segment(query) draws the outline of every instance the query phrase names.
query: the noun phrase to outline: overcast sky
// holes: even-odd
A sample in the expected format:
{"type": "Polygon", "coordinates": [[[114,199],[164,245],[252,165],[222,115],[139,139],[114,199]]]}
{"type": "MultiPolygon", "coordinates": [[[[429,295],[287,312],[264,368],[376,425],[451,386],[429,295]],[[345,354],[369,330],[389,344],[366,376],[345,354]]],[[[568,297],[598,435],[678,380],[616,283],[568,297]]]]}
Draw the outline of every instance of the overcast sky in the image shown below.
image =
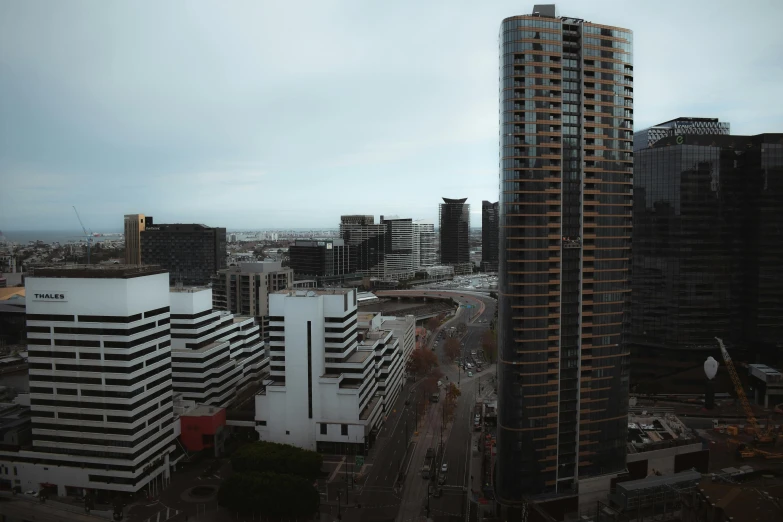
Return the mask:
{"type": "MultiPolygon", "coordinates": [[[[481,200],[498,200],[498,28],[503,17],[531,13],[533,2],[456,0],[140,1],[56,1],[0,0],[0,230],[78,229],[71,204],[94,231],[121,228],[123,213],[147,213],[161,222],[197,222],[236,229],[337,226],[340,214],[392,214],[435,220],[440,196],[470,198],[473,226],[480,226],[481,200]]],[[[783,1],[688,1],[558,1],[559,13],[634,30],[635,124],[637,129],[680,116],[716,117],[730,122],[733,134],[783,132],[783,30],[783,1]]]]}

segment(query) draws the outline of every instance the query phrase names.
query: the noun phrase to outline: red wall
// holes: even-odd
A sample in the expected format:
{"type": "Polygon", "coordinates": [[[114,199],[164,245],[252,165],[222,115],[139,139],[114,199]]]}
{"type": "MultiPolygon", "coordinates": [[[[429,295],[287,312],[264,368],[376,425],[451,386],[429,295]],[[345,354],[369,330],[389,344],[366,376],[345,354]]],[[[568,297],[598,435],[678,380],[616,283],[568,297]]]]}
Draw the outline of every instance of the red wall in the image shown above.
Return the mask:
{"type": "Polygon", "coordinates": [[[214,435],[220,426],[225,426],[226,422],[226,410],[221,408],[216,411],[214,415],[210,416],[192,416],[184,415],[180,417],[181,429],[180,439],[182,443],[188,451],[200,451],[207,447],[211,447],[211,445],[204,446],[202,438],[203,435],[214,435]]]}

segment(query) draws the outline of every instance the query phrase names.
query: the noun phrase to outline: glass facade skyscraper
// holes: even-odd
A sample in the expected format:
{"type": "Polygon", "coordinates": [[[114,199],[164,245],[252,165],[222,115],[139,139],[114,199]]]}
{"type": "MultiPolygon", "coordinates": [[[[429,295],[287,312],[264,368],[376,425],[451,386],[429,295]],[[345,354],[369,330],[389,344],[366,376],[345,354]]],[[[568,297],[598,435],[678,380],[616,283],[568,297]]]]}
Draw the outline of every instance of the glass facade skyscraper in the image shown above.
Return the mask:
{"type": "Polygon", "coordinates": [[[706,357],[717,354],[716,336],[723,338],[735,358],[780,365],[783,354],[779,344],[783,338],[783,273],[780,268],[783,249],[783,134],[765,134],[757,136],[716,135],[671,135],[659,140],[651,147],[638,150],[635,155],[633,282],[631,334],[632,365],[631,380],[642,391],[656,391],[663,385],[674,392],[676,386],[701,388],[703,375],[699,371],[679,376],[675,382],[664,382],[663,378],[700,367],[706,357]]]}
{"type": "Polygon", "coordinates": [[[470,222],[470,205],[466,203],[467,198],[453,199],[444,197],[443,202],[439,206],[439,214],[440,254],[441,264],[453,266],[456,274],[471,273],[472,269],[470,258],[469,240],[470,222]]]}
{"type": "Polygon", "coordinates": [[[499,202],[491,202],[484,200],[482,204],[482,270],[486,272],[496,272],[498,265],[498,241],[499,231],[498,224],[499,202]]]}
{"type": "Polygon", "coordinates": [[[629,353],[625,343],[628,304],[631,245],[633,89],[632,38],[631,31],[556,15],[554,5],[535,6],[533,14],[504,19],[500,31],[500,110],[501,126],[499,302],[499,364],[496,493],[501,503],[511,505],[541,494],[576,493],[580,481],[588,477],[609,476],[624,469],[627,426],[629,353]]]}

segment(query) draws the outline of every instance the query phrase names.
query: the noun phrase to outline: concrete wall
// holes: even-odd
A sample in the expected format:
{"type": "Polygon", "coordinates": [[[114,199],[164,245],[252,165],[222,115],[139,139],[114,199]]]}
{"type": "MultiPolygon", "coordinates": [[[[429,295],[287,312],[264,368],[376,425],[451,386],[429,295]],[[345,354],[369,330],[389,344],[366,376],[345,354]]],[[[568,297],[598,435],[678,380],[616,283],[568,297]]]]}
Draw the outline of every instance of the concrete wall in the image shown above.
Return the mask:
{"type": "Polygon", "coordinates": [[[671,474],[675,473],[675,456],[681,454],[689,453],[702,450],[702,444],[698,442],[693,444],[637,453],[628,453],[626,461],[631,462],[646,460],[648,461],[648,474],[653,470],[658,471],[664,474],[671,474]]]}
{"type": "Polygon", "coordinates": [[[174,291],[170,292],[170,305],[172,314],[178,314],[191,315],[199,313],[203,311],[212,309],[212,290],[209,288],[199,288],[192,291],[174,291]]]}
{"type": "Polygon", "coordinates": [[[606,501],[610,492],[611,482],[618,474],[608,474],[579,480],[578,484],[579,510],[595,507],[597,501],[606,501]]]}

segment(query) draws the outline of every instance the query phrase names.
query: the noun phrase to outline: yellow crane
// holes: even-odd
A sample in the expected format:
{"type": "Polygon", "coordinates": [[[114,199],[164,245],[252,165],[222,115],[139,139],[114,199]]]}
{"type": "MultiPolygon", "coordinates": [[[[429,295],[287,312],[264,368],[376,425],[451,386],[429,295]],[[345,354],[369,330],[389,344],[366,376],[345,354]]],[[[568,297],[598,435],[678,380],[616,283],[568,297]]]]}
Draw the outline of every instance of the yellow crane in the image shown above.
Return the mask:
{"type": "Polygon", "coordinates": [[[716,337],[723,358],[730,375],[733,384],[748,421],[751,425],[757,442],[762,443],[774,442],[771,429],[769,425],[763,431],[759,425],[749,401],[746,395],[731,358],[722,340],[716,337]]]}

